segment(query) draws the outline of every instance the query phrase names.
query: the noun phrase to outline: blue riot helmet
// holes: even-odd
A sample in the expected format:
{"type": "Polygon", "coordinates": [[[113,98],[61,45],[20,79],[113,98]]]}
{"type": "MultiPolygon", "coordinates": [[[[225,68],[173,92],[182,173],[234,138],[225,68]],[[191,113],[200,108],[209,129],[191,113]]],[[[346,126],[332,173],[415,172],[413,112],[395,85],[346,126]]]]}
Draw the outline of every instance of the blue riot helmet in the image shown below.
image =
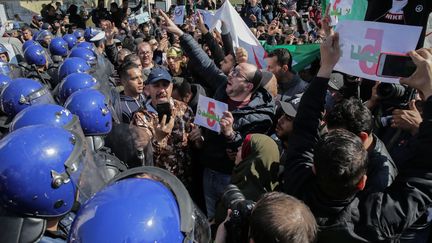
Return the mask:
{"type": "Polygon", "coordinates": [[[39,82],[35,80],[24,78],[18,78],[13,80],[4,87],[0,96],[0,106],[3,112],[5,112],[8,116],[13,117],[20,111],[31,105],[38,104],[55,103],[53,98],[47,87],[43,85],[39,82]]]}
{"type": "Polygon", "coordinates": [[[51,32],[48,30],[40,30],[36,38],[36,41],[40,43],[43,47],[48,48],[49,45],[53,36],[51,32]]]}
{"type": "Polygon", "coordinates": [[[69,53],[69,57],[78,57],[83,59],[86,60],[87,64],[91,66],[93,66],[97,63],[97,59],[95,54],[93,51],[83,48],[77,46],[72,49],[70,55],[69,53]]]}
{"type": "Polygon", "coordinates": [[[46,65],[47,61],[47,54],[45,50],[42,46],[36,45],[31,45],[33,46],[29,46],[24,53],[24,57],[26,61],[29,65],[33,65],[41,66],[46,65]]]}
{"type": "Polygon", "coordinates": [[[70,74],[75,73],[83,73],[88,72],[91,68],[84,59],[76,57],[68,57],[62,64],[59,68],[58,73],[59,79],[61,80],[70,74]]]}
{"type": "Polygon", "coordinates": [[[102,39],[105,38],[105,32],[99,29],[93,27],[89,27],[85,29],[84,33],[84,37],[87,42],[97,41],[102,39]]]}
{"type": "Polygon", "coordinates": [[[57,127],[46,125],[32,125],[17,130],[9,134],[0,141],[0,156],[2,160],[0,164],[0,188],[2,188],[2,195],[0,199],[1,206],[22,215],[45,218],[62,216],[70,211],[76,199],[77,194],[79,190],[79,201],[84,202],[103,186],[93,178],[98,178],[91,155],[90,156],[84,138],[80,134],[57,127]]]}
{"type": "Polygon", "coordinates": [[[76,38],[78,40],[84,37],[84,31],[80,29],[76,29],[78,30],[75,30],[73,34],[76,38]]]}
{"type": "Polygon", "coordinates": [[[74,73],[69,75],[61,82],[61,83],[59,87],[58,97],[61,102],[64,103],[69,96],[73,93],[79,90],[95,87],[98,83],[98,81],[92,76],[86,73],[74,73]]]}
{"type": "Polygon", "coordinates": [[[76,92],[71,95],[65,102],[64,106],[74,114],[78,116],[80,120],[81,126],[86,136],[106,135],[111,131],[112,125],[112,117],[109,101],[100,91],[93,89],[84,89],[76,92]]]}
{"type": "Polygon", "coordinates": [[[198,242],[203,243],[210,242],[210,228],[206,218],[194,204],[182,182],[167,171],[159,168],[147,166],[130,169],[116,176],[109,185],[100,191],[83,205],[77,215],[72,225],[69,236],[69,243],[82,242],[168,242],[172,243],[181,242],[198,242]]]}
{"type": "Polygon", "coordinates": [[[24,42],[22,47],[22,51],[25,52],[26,49],[30,46],[35,45],[39,45],[39,43],[33,40],[29,40],[24,42]]]}
{"type": "Polygon", "coordinates": [[[65,108],[61,106],[53,104],[36,104],[38,105],[31,106],[19,112],[14,118],[10,124],[9,131],[12,132],[20,128],[29,126],[34,125],[39,125],[43,124],[52,126],[65,128],[69,125],[73,123],[74,115],[69,111],[65,108]]]}
{"type": "Polygon", "coordinates": [[[33,34],[32,39],[32,40],[36,41],[36,39],[38,35],[40,32],[40,30],[38,30],[33,34]]]}
{"type": "Polygon", "coordinates": [[[73,35],[75,34],[67,34],[63,36],[63,38],[68,44],[68,49],[70,50],[75,46],[77,42],[77,38],[73,35]]]}
{"type": "Polygon", "coordinates": [[[0,95],[4,87],[12,81],[12,79],[8,76],[0,73],[0,95]]]}
{"type": "Polygon", "coordinates": [[[68,75],[66,78],[64,78],[59,87],[58,97],[61,103],[64,103],[70,96],[72,94],[79,90],[91,88],[97,90],[103,94],[105,98],[105,104],[107,104],[114,122],[119,123],[120,121],[119,114],[121,114],[121,110],[119,102],[120,98],[117,91],[108,85],[103,83],[96,80],[93,76],[86,73],[76,73],[68,75]]]}
{"type": "Polygon", "coordinates": [[[80,42],[82,43],[78,43],[76,47],[84,48],[92,51],[94,50],[94,45],[92,43],[88,42],[80,42]]]}
{"type": "Polygon", "coordinates": [[[50,44],[49,47],[50,52],[52,55],[56,55],[64,57],[67,56],[68,52],[68,44],[64,39],[60,37],[57,37],[52,39],[50,44]]]}

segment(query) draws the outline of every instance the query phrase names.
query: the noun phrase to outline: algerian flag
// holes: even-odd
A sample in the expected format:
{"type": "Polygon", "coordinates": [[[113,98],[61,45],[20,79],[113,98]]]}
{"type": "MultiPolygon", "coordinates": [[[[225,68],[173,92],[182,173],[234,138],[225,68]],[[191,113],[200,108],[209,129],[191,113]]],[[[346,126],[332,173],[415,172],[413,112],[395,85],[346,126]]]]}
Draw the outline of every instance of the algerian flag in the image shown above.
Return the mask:
{"type": "Polygon", "coordinates": [[[329,14],[332,21],[332,25],[336,25],[338,22],[338,20],[364,20],[368,5],[368,0],[324,0],[323,3],[323,12],[324,14],[326,9],[329,3],[330,7],[329,14]]]}
{"type": "Polygon", "coordinates": [[[184,21],[185,10],[185,6],[183,5],[179,6],[176,6],[174,10],[174,23],[177,25],[182,25],[184,21]]]}
{"type": "Polygon", "coordinates": [[[320,56],[320,44],[315,44],[293,45],[267,45],[264,40],[263,46],[267,52],[269,52],[273,51],[273,50],[281,48],[289,50],[292,56],[293,60],[293,70],[297,72],[302,70],[309,65],[320,56]]]}
{"type": "Polygon", "coordinates": [[[258,40],[253,34],[240,16],[231,4],[230,1],[226,1],[215,13],[213,19],[214,20],[210,28],[211,30],[217,26],[218,20],[223,20],[227,27],[229,31],[232,38],[234,47],[242,47],[247,50],[248,56],[248,63],[254,64],[260,69],[266,68],[266,64],[264,59],[265,55],[265,51],[258,40]]]}

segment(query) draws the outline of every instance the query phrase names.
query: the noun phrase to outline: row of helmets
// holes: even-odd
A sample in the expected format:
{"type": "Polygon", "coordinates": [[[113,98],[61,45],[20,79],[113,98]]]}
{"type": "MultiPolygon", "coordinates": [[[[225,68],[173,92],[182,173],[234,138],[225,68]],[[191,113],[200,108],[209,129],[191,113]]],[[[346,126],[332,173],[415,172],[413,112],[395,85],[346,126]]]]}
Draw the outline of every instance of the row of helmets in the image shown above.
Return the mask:
{"type": "MultiPolygon", "coordinates": [[[[0,63],[0,89],[0,108],[11,120],[9,134],[0,140],[0,187],[1,192],[0,203],[3,208],[29,217],[52,218],[59,217],[68,213],[76,201],[83,204],[72,227],[69,238],[69,242],[124,242],[207,242],[211,239],[207,219],[194,205],[182,183],[166,171],[155,168],[145,168],[133,169],[115,179],[109,186],[103,185],[103,179],[97,169],[85,141],[85,136],[104,135],[111,131],[114,112],[108,90],[88,73],[91,67],[86,59],[71,55],[80,43],[71,48],[69,56],[59,68],[59,75],[62,80],[59,86],[58,100],[63,106],[57,105],[49,90],[37,81],[25,78],[11,79],[8,75],[8,64],[0,63]],[[162,178],[163,183],[157,182],[162,178]]],[[[37,48],[38,44],[25,42],[25,54],[28,48],[37,48]]]]}

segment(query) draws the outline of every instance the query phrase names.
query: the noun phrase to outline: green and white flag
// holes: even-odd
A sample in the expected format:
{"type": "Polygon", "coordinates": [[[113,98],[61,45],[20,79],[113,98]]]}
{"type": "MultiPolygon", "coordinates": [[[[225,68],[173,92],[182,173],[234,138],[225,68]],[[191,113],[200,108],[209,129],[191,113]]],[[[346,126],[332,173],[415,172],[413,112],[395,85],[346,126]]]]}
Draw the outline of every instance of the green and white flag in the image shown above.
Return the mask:
{"type": "Polygon", "coordinates": [[[315,60],[319,58],[320,54],[320,44],[315,44],[293,45],[267,45],[264,40],[263,42],[263,46],[267,53],[268,53],[276,49],[282,48],[285,49],[289,50],[292,56],[293,60],[293,70],[298,72],[302,70],[309,65],[315,60]]]}
{"type": "Polygon", "coordinates": [[[364,20],[368,5],[368,0],[326,0],[322,2],[323,16],[325,12],[328,5],[330,4],[330,8],[329,13],[332,21],[332,25],[336,25],[339,20],[364,20]]]}

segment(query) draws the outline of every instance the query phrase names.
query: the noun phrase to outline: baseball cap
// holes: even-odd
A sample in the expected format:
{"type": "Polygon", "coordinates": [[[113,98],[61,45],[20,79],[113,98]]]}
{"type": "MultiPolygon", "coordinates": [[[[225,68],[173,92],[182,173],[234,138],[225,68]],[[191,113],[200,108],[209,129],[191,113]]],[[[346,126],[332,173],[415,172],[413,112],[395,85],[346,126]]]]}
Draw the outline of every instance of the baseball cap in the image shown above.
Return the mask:
{"type": "Polygon", "coordinates": [[[301,97],[302,94],[300,94],[295,96],[290,100],[286,102],[282,101],[278,101],[280,106],[285,114],[291,117],[295,117],[297,113],[298,108],[300,103],[301,97]]]}
{"type": "Polygon", "coordinates": [[[274,73],[264,70],[262,70],[262,74],[261,85],[264,86],[272,79],[274,75],[272,74],[274,73]]]}
{"type": "Polygon", "coordinates": [[[340,73],[332,73],[331,72],[330,77],[328,84],[331,88],[337,91],[341,89],[344,85],[344,78],[342,74],[340,73]]]}
{"type": "Polygon", "coordinates": [[[146,82],[146,84],[153,84],[161,80],[166,80],[170,82],[173,82],[173,80],[171,76],[168,72],[168,71],[163,68],[162,68],[156,67],[158,68],[153,68],[150,73],[146,82]]]}

